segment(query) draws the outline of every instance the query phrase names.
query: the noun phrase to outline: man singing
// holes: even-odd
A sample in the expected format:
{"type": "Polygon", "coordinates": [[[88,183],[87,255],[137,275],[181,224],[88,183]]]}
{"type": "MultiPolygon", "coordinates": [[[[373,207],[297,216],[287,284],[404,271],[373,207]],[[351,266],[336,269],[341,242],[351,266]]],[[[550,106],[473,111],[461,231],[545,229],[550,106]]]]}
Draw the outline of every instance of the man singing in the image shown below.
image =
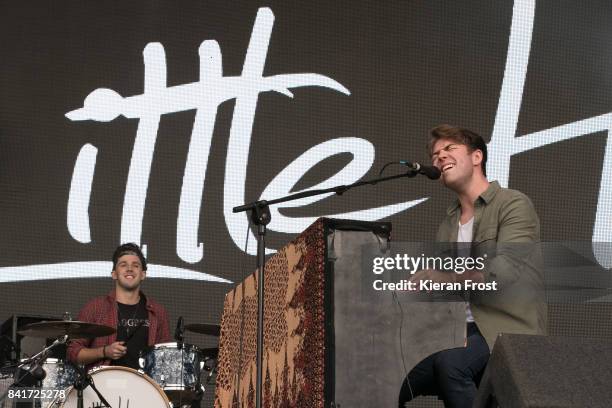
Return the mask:
{"type": "Polygon", "coordinates": [[[456,194],[457,200],[448,208],[446,216],[438,229],[436,241],[444,243],[456,243],[457,255],[477,256],[490,251],[492,255],[488,259],[484,270],[468,270],[461,274],[432,270],[422,270],[414,274],[410,281],[417,282],[428,278],[435,282],[487,282],[496,281],[500,288],[497,292],[471,292],[466,306],[467,340],[465,347],[443,350],[428,357],[413,368],[404,381],[398,398],[400,407],[418,395],[436,395],[444,401],[445,407],[472,407],[478,385],[497,335],[502,333],[544,334],[546,329],[546,307],[541,297],[541,254],[537,248],[540,240],[540,226],[538,217],[529,198],[521,192],[503,188],[495,181],[489,182],[486,177],[487,147],[482,137],[467,129],[446,125],[441,125],[431,130],[428,148],[432,163],[440,170],[442,183],[456,194]]]}
{"type": "Polygon", "coordinates": [[[115,327],[118,331],[110,336],[91,339],[81,339],[72,341],[68,348],[68,359],[75,363],[92,366],[107,365],[119,365],[139,369],[139,353],[148,346],[170,341],[167,311],[161,305],[144,295],[140,288],[146,276],[147,264],[144,256],[137,244],[129,243],[118,246],[113,255],[113,269],[111,275],[115,283],[114,289],[107,295],[95,298],[87,303],[79,313],[77,320],[115,327]]]}

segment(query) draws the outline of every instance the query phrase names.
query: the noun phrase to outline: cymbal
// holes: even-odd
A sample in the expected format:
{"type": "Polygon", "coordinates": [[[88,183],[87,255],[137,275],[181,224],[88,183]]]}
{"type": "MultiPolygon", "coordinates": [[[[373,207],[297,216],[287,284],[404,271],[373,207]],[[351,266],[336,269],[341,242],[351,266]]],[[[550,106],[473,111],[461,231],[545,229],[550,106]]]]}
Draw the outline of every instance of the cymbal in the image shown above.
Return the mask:
{"type": "Polygon", "coordinates": [[[206,348],[200,349],[201,353],[202,356],[214,359],[216,359],[218,355],[218,351],[219,351],[218,347],[212,347],[210,348],[206,348]]]}
{"type": "Polygon", "coordinates": [[[220,325],[214,324],[189,324],[185,326],[185,330],[200,334],[204,334],[214,336],[220,336],[220,325]]]}
{"type": "Polygon", "coordinates": [[[80,338],[86,338],[103,337],[115,333],[116,329],[112,327],[93,323],[78,321],[45,321],[28,324],[18,331],[19,335],[26,336],[48,338],[59,337],[67,334],[71,339],[80,338]]]}

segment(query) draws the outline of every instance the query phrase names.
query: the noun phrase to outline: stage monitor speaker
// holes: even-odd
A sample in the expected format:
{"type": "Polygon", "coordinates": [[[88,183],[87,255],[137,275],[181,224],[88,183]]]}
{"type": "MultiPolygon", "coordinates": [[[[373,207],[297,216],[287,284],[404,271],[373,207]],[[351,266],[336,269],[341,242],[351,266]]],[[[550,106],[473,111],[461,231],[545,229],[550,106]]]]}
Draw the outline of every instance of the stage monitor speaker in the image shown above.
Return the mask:
{"type": "Polygon", "coordinates": [[[512,408],[537,408],[553,407],[557,408],[610,407],[612,403],[612,343],[606,339],[503,334],[497,338],[491,357],[480,384],[474,407],[479,408],[489,407],[512,408]]]}

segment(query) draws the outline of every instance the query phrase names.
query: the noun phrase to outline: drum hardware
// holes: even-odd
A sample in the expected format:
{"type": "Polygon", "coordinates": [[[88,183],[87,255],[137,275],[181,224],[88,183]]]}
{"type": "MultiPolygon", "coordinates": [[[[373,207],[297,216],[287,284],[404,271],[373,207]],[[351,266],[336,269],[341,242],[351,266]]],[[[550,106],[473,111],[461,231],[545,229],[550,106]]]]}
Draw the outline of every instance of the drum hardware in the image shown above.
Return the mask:
{"type": "MultiPolygon", "coordinates": [[[[203,368],[207,371],[209,371],[209,373],[206,378],[206,385],[210,385],[213,377],[217,372],[217,368],[216,359],[215,361],[214,359],[215,363],[212,367],[208,367],[206,366],[203,368]]],[[[202,383],[202,390],[205,391],[205,388],[202,383]]]]}
{"type": "MultiPolygon", "coordinates": [[[[57,337],[54,342],[35,355],[20,362],[17,368],[16,379],[11,387],[23,385],[23,381],[27,380],[30,385],[42,386],[42,382],[48,374],[44,368],[49,353],[54,347],[65,344],[70,340],[80,338],[87,338],[105,336],[115,332],[115,328],[97,324],[70,320],[71,318],[69,314],[64,315],[65,320],[39,322],[26,325],[17,333],[23,336],[40,337],[46,338],[57,337]]],[[[85,371],[80,367],[74,365],[77,375],[73,383],[74,387],[82,394],[82,390],[89,386],[97,393],[102,401],[110,408],[110,406],[103,397],[97,390],[85,371]]],[[[8,394],[9,390],[6,390],[0,397],[0,403],[5,399],[8,394]]],[[[77,404],[78,408],[83,407],[82,397],[77,404]]]]}
{"type": "Polygon", "coordinates": [[[78,376],[74,383],[74,387],[77,391],[77,408],[84,408],[83,392],[89,385],[96,394],[103,405],[101,405],[108,408],[112,408],[111,406],[97,388],[91,375],[88,374],[81,365],[74,366],[77,370],[78,376]]]}
{"type": "MultiPolygon", "coordinates": [[[[219,336],[221,326],[212,324],[198,324],[185,327],[180,320],[177,329],[178,338],[176,343],[158,344],[141,353],[139,360],[142,371],[137,371],[122,367],[99,367],[88,374],[83,367],[75,367],[60,360],[47,358],[52,348],[76,338],[90,338],[109,335],[115,332],[115,328],[91,323],[71,320],[69,316],[64,321],[45,321],[26,325],[18,332],[20,335],[45,338],[57,337],[54,343],[30,358],[21,362],[18,366],[32,378],[38,387],[64,389],[69,393],[67,398],[59,398],[44,407],[78,408],[85,405],[105,407],[124,408],[130,400],[133,408],[143,397],[129,387],[121,391],[115,390],[117,381],[109,371],[105,371],[105,382],[96,385],[94,381],[101,378],[98,369],[103,368],[125,376],[129,379],[134,376],[116,370],[122,369],[130,370],[146,380],[143,386],[156,388],[157,392],[145,391],[157,402],[149,404],[156,407],[189,406],[190,402],[199,400],[205,391],[204,384],[210,384],[211,379],[216,372],[216,359],[219,349],[215,347],[200,349],[195,346],[183,342],[185,329],[196,333],[219,336]]],[[[20,379],[16,374],[14,378],[20,379]]],[[[6,392],[0,402],[5,398],[6,392]]]]}
{"type": "MultiPolygon", "coordinates": [[[[19,369],[17,364],[12,368],[3,368],[0,372],[0,394],[4,394],[5,391],[15,390],[15,387],[24,387],[28,389],[39,389],[53,392],[57,392],[68,389],[72,386],[77,376],[77,372],[73,365],[56,358],[47,358],[41,366],[39,362],[34,362],[25,365],[19,369]],[[35,370],[41,373],[37,374],[35,370]]],[[[50,400],[42,399],[36,402],[36,406],[42,408],[55,408],[50,400]]],[[[15,407],[15,403],[6,402],[4,407],[15,407]]],[[[17,406],[24,405],[17,402],[17,406]]],[[[22,364],[27,363],[24,359],[22,364]]]]}
{"type": "Polygon", "coordinates": [[[217,359],[219,350],[218,347],[211,347],[209,348],[204,348],[200,349],[201,353],[205,360],[213,360],[217,359]]]}
{"type": "MultiPolygon", "coordinates": [[[[209,348],[204,348],[200,349],[202,359],[200,363],[201,372],[207,371],[209,373],[206,376],[205,384],[210,385],[212,378],[217,372],[217,365],[218,347],[213,347],[209,348]]],[[[205,392],[205,386],[202,383],[202,388],[205,392]]]]}
{"type": "MultiPolygon", "coordinates": [[[[59,336],[54,342],[32,357],[24,360],[17,366],[15,377],[12,387],[17,386],[21,386],[26,379],[34,383],[30,385],[40,384],[46,376],[46,372],[43,368],[44,362],[46,361],[49,351],[60,344],[65,344],[68,339],[68,335],[59,336]]],[[[6,398],[9,392],[8,388],[0,397],[0,403],[2,403],[6,398]]]]}
{"type": "Polygon", "coordinates": [[[180,316],[178,319],[174,337],[175,340],[180,349],[181,348],[184,341],[184,333],[185,329],[183,316],[180,316]]]}

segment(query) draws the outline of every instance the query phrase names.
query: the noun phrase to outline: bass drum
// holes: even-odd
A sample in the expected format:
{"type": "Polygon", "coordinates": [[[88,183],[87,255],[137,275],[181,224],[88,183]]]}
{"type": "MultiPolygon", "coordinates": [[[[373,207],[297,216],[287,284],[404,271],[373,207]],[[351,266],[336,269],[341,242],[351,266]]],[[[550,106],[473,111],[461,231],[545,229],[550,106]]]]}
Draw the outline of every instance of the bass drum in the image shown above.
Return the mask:
{"type": "MultiPolygon", "coordinates": [[[[161,388],[148,376],[131,368],[116,366],[103,366],[91,370],[90,374],[96,387],[110,405],[114,408],[170,408],[171,404],[161,388]]],[[[97,395],[90,386],[83,391],[83,407],[94,407],[103,406],[97,395]]],[[[64,400],[56,401],[56,406],[67,408],[77,408],[77,392],[76,388],[70,388],[64,400]]]]}

